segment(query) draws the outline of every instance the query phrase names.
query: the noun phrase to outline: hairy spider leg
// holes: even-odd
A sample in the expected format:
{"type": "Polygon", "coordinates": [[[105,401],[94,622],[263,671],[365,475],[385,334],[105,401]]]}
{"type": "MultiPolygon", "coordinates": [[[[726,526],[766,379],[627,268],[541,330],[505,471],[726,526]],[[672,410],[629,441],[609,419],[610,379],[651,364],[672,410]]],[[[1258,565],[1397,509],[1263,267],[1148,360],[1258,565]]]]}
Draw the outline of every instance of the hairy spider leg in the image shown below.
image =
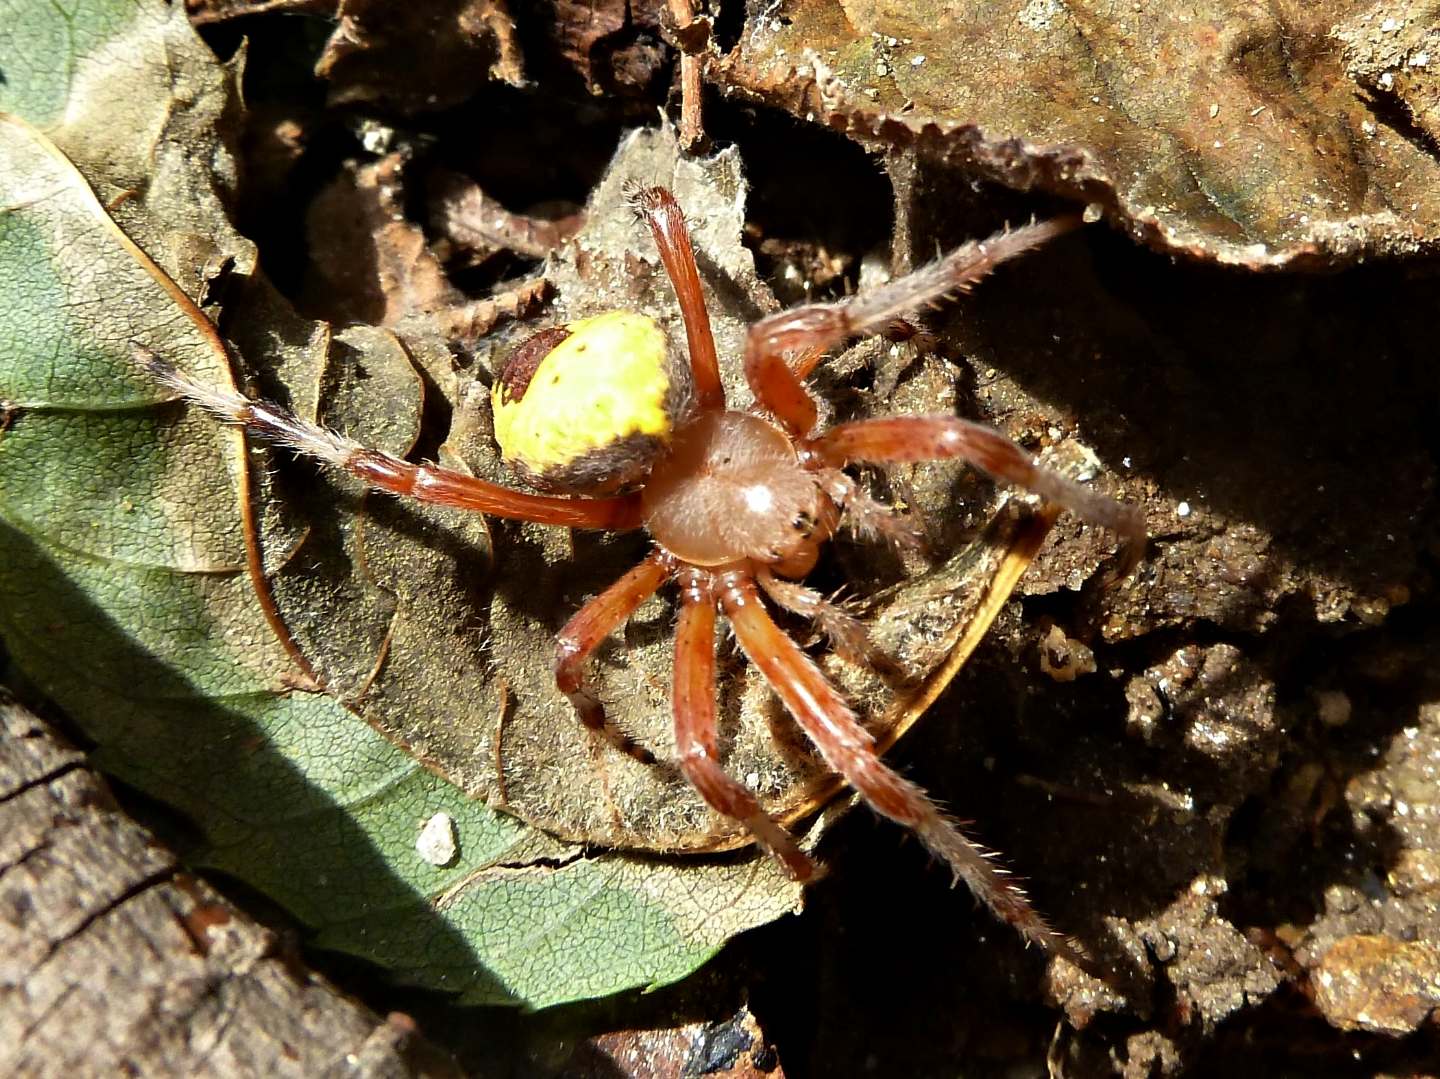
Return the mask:
{"type": "Polygon", "coordinates": [[[663,264],[675,290],[683,316],[698,407],[703,411],[721,411],[726,407],[715,344],[690,237],[682,209],[668,189],[656,186],[637,188],[628,193],[637,214],[649,226],[663,264]]]}
{"type": "Polygon", "coordinates": [[[896,512],[894,508],[872,495],[855,480],[838,468],[813,468],[823,488],[841,510],[840,525],[863,539],[881,539],[898,549],[924,550],[925,545],[921,531],[913,514],[896,512]]]}
{"type": "Polygon", "coordinates": [[[893,663],[872,642],[863,624],[853,615],[815,590],[775,575],[768,566],[760,565],[756,572],[756,580],[769,599],[778,606],[811,621],[829,641],[837,654],[850,663],[885,670],[892,669],[893,663]]]}
{"type": "Polygon", "coordinates": [[[1001,264],[1080,226],[1080,215],[1063,215],[962,245],[941,259],[885,285],[836,302],[808,304],[769,316],[754,324],[747,335],[744,364],[747,381],[758,403],[797,438],[810,434],[816,424],[818,408],[800,379],[819,360],[813,350],[825,351],[853,337],[881,331],[894,320],[923,305],[967,288],[1001,264]],[[799,363],[786,359],[789,353],[804,353],[799,363]]]}
{"type": "Polygon", "coordinates": [[[1077,514],[1083,519],[1119,534],[1123,543],[1121,560],[1109,580],[1123,579],[1138,564],[1147,539],[1143,517],[1134,507],[1120,503],[1040,466],[1022,448],[992,428],[950,415],[877,418],[838,424],[804,445],[820,463],[836,469],[850,462],[916,462],[959,458],[1000,481],[1023,487],[1077,514]]]}
{"type": "Polygon", "coordinates": [[[713,573],[695,568],[681,573],[681,606],[676,628],[673,699],[674,733],[681,770],[706,803],[720,813],[743,824],[750,834],[777,858],[791,878],[801,882],[815,879],[819,868],[798,846],[792,836],[762,809],[752,793],[723,770],[720,761],[716,726],[715,601],[712,585],[713,573]]]}
{"type": "Polygon", "coordinates": [[[640,605],[657,591],[674,573],[672,561],[663,551],[655,550],[649,556],[580,608],[560,631],[556,638],[554,674],[558,688],[566,695],[584,725],[620,751],[645,764],[654,764],[654,754],[608,722],[603,704],[584,682],[584,664],[596,647],[627,620],[640,605]]]}
{"type": "Polygon", "coordinates": [[[788,361],[790,369],[797,379],[802,380],[809,376],[824,358],[831,346],[824,344],[810,347],[798,353],[792,355],[788,361]]]}
{"type": "Polygon", "coordinates": [[[252,400],[232,390],[202,384],[141,345],[132,346],[133,356],[156,380],[225,421],[245,428],[270,441],[354,475],[375,489],[429,503],[482,512],[501,517],[587,529],[623,531],[637,528],[642,523],[638,496],[592,499],[571,499],[517,491],[439,466],[413,464],[386,453],[370,449],[340,434],[303,420],[273,403],[252,400]]]}
{"type": "Polygon", "coordinates": [[[1046,923],[1008,873],[991,860],[993,856],[968,838],[919,788],[885,765],[875,751],[873,739],[858,722],[847,703],[808,656],[771,620],[747,574],[723,574],[719,592],[721,605],[745,654],[754,663],[823,757],[878,813],[914,831],[931,852],[948,864],[957,880],[964,880],[977,899],[1026,938],[1053,954],[1062,954],[1083,965],[1083,959],[1071,944],[1046,923]]]}

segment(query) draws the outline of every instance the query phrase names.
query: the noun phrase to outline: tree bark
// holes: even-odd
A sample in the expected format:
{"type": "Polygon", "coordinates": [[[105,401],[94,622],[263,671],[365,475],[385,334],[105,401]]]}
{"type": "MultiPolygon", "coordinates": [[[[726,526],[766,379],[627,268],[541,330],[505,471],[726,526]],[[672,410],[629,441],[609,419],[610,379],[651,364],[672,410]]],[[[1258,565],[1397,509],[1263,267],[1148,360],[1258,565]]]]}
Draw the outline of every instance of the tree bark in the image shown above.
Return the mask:
{"type": "Polygon", "coordinates": [[[282,953],[275,936],[181,868],[175,856],[119,809],[103,781],[87,768],[83,754],[60,741],[47,725],[0,690],[0,1075],[430,1076],[459,1074],[450,1060],[420,1037],[412,1019],[397,1012],[383,1019],[282,953]]]}

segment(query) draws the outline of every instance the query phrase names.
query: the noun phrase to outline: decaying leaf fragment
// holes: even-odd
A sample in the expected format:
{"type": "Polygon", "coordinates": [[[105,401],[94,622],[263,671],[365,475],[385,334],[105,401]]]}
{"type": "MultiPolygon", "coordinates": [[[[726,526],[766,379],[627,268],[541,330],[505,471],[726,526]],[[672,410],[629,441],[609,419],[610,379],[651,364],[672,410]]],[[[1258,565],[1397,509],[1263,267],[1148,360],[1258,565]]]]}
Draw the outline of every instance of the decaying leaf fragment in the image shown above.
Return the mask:
{"type": "Polygon", "coordinates": [[[1434,108],[1429,54],[1419,41],[1433,4],[1363,4],[1348,0],[1257,5],[1218,0],[1197,4],[1116,6],[1079,0],[807,0],[753,13],[732,52],[709,65],[709,77],[730,93],[773,104],[878,148],[915,146],[925,157],[1019,189],[1040,189],[1100,207],[1154,248],[1251,268],[1339,266],[1376,254],[1405,255],[1434,250],[1440,240],[1440,159],[1408,126],[1426,130],[1434,108]],[[1377,43],[1403,36],[1410,46],[1376,67],[1377,43]],[[1400,100],[1414,119],[1402,119],[1376,92],[1400,100]]]}
{"type": "MultiPolygon", "coordinates": [[[[1387,116],[1396,133],[1405,134],[1405,118],[1428,141],[1433,155],[1440,147],[1440,4],[1432,0],[1382,1],[1337,25],[1333,34],[1342,45],[1346,73],[1375,110],[1387,116]]],[[[1366,136],[1377,137],[1380,126],[1373,121],[1361,126],[1366,136]]]]}
{"type": "Polygon", "coordinates": [[[431,0],[418,4],[397,4],[383,0],[340,0],[335,16],[339,21],[317,64],[316,74],[330,81],[333,104],[377,103],[405,111],[433,111],[468,99],[485,81],[496,80],[518,86],[524,82],[523,62],[514,23],[504,0],[431,0]]]}
{"type": "Polygon", "coordinates": [[[543,14],[536,14],[535,23],[544,30],[561,62],[575,71],[592,94],[611,92],[631,95],[643,92],[668,63],[667,51],[660,41],[660,13],[664,6],[660,0],[555,0],[543,14]]]}

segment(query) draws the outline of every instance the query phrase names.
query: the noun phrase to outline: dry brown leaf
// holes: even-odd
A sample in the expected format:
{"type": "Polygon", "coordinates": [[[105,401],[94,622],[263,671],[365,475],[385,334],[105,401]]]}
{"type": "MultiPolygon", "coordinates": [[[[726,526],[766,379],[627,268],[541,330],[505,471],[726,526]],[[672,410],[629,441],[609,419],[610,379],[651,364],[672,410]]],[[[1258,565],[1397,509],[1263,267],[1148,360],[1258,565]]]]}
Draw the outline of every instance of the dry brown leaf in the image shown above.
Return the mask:
{"type": "Polygon", "coordinates": [[[340,0],[337,26],[316,66],[316,74],[331,81],[331,104],[377,103],[406,112],[434,111],[469,99],[486,81],[498,80],[516,86],[524,84],[523,60],[506,0],[427,0],[423,3],[395,3],[390,0],[340,0]]]}
{"type": "Polygon", "coordinates": [[[409,316],[426,314],[461,305],[465,297],[451,284],[420,228],[404,215],[402,182],[406,155],[393,153],[367,164],[348,163],[311,203],[306,218],[307,238],[311,254],[310,275],[306,284],[304,306],[312,316],[341,324],[354,322],[391,327],[409,316]]]}
{"type": "Polygon", "coordinates": [[[1339,266],[1378,254],[1405,255],[1434,250],[1440,237],[1440,166],[1432,139],[1414,137],[1433,115],[1433,81],[1420,43],[1381,62],[1379,75],[1362,45],[1376,26],[1419,27],[1434,5],[1412,4],[1398,18],[1349,0],[1258,5],[1225,0],[1124,9],[1082,0],[807,0],[751,17],[732,52],[710,66],[710,78],[729,92],[773,104],[878,148],[916,147],[923,155],[1022,190],[1041,189],[1102,208],[1138,238],[1159,249],[1251,268],[1339,266]],[[1409,110],[1378,108],[1365,80],[1384,85],[1409,110]]]}
{"type": "Polygon", "coordinates": [[[551,0],[535,21],[542,26],[561,62],[578,73],[591,93],[617,92],[631,95],[645,91],[669,60],[668,51],[659,38],[660,14],[665,0],[551,0]]]}

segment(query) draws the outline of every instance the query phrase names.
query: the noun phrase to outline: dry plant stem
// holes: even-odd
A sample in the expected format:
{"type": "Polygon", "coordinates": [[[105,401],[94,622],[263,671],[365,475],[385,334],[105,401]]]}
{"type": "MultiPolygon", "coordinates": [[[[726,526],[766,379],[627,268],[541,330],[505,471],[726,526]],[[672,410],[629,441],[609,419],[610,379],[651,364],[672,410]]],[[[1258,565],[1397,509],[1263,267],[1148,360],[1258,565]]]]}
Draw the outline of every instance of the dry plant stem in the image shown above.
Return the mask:
{"type": "Polygon", "coordinates": [[[672,194],[664,188],[651,187],[634,190],[631,194],[632,205],[651,230],[663,264],[676,292],[685,325],[697,403],[702,410],[720,410],[726,406],[712,331],[690,239],[682,211],[672,194]]]}
{"type": "Polygon", "coordinates": [[[704,140],[702,109],[703,94],[702,77],[702,57],[689,53],[682,53],[680,58],[681,108],[680,139],[689,150],[700,146],[704,140]]]}
{"type": "Polygon", "coordinates": [[[1039,915],[1003,868],[999,867],[916,787],[884,764],[875,751],[873,738],[862,728],[846,702],[815,665],[769,617],[748,574],[723,574],[719,588],[721,603],[743,651],[762,673],[830,767],[841,775],[877,812],[914,831],[934,854],[946,862],[952,870],[993,913],[1046,950],[1064,949],[1064,941],[1039,915]]]}
{"type": "Polygon", "coordinates": [[[501,517],[596,530],[631,530],[641,525],[638,497],[633,496],[591,499],[569,499],[517,491],[438,466],[413,464],[386,453],[369,449],[344,436],[301,419],[275,404],[251,400],[235,392],[198,383],[146,348],[134,346],[134,357],[160,382],[229,423],[239,424],[275,443],[355,475],[375,489],[429,503],[483,512],[501,517]]]}
{"type": "Polygon", "coordinates": [[[614,727],[607,719],[603,704],[585,684],[583,667],[588,657],[601,642],[624,623],[642,603],[653,595],[673,574],[673,561],[657,549],[601,593],[581,607],[557,635],[554,671],[557,687],[567,696],[583,725],[622,752],[646,764],[656,760],[651,752],[614,727]]]}
{"type": "Polygon", "coordinates": [[[680,137],[685,148],[692,151],[699,147],[704,138],[702,111],[702,56],[693,50],[695,45],[686,42],[687,32],[695,23],[694,0],[669,0],[668,9],[680,39],[680,60],[681,110],[680,137]]]}
{"type": "MultiPolygon", "coordinates": [[[[699,146],[704,137],[702,114],[702,57],[694,52],[687,46],[682,46],[680,58],[681,112],[680,136],[683,144],[688,150],[693,150],[699,146]]],[[[677,29],[683,35],[694,23],[694,0],[669,0],[669,10],[677,29]]]]}
{"type": "Polygon", "coordinates": [[[815,878],[818,869],[813,861],[802,852],[790,834],[763,811],[753,795],[740,783],[725,773],[720,762],[716,726],[715,630],[716,616],[711,573],[701,570],[681,572],[681,608],[676,629],[673,700],[674,730],[680,768],[708,804],[727,817],[740,821],[781,863],[791,878],[804,882],[815,878]]]}
{"type": "MultiPolygon", "coordinates": [[[[746,378],[758,402],[795,437],[808,435],[816,423],[817,409],[786,354],[810,350],[827,350],[855,336],[879,332],[896,319],[924,305],[971,286],[1001,264],[1080,226],[1079,215],[1065,215],[966,244],[938,261],[880,287],[834,303],[811,304],[772,315],[753,325],[747,338],[745,362],[746,378]]],[[[817,362],[807,355],[798,367],[817,362]]]]}

